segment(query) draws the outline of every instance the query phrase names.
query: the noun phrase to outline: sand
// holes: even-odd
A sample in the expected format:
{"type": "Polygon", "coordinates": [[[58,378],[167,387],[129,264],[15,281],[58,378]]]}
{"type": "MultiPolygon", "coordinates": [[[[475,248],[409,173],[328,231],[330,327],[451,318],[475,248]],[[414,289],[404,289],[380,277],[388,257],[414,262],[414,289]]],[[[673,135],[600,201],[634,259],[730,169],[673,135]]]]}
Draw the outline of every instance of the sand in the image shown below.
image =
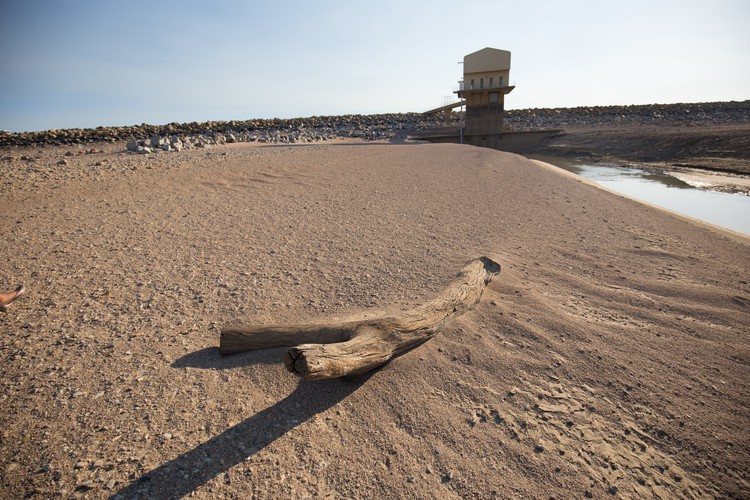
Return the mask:
{"type": "Polygon", "coordinates": [[[749,495],[750,463],[750,239],[670,214],[603,190],[572,175],[513,154],[459,145],[360,143],[270,147],[234,145],[144,157],[124,153],[123,143],[80,149],[54,147],[5,151],[0,172],[1,282],[5,291],[23,282],[28,292],[0,315],[1,496],[118,498],[383,497],[676,497],[749,495]],[[475,308],[448,325],[437,337],[368,376],[353,380],[300,381],[282,367],[283,348],[221,357],[216,348],[222,324],[296,322],[373,316],[410,308],[436,296],[468,259],[493,255],[503,266],[475,308]]]}

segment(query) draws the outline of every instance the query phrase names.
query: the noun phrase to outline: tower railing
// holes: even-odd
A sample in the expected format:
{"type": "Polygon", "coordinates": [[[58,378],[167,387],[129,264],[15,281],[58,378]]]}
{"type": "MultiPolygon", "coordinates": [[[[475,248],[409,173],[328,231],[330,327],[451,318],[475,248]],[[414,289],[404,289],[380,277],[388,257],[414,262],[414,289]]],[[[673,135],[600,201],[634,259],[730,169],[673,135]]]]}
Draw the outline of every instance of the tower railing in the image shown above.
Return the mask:
{"type": "Polygon", "coordinates": [[[487,85],[481,86],[475,83],[475,84],[472,88],[470,84],[467,88],[464,81],[459,81],[458,87],[454,86],[452,91],[455,93],[460,91],[471,90],[482,90],[501,89],[515,86],[515,81],[508,84],[495,82],[491,85],[487,85]]]}

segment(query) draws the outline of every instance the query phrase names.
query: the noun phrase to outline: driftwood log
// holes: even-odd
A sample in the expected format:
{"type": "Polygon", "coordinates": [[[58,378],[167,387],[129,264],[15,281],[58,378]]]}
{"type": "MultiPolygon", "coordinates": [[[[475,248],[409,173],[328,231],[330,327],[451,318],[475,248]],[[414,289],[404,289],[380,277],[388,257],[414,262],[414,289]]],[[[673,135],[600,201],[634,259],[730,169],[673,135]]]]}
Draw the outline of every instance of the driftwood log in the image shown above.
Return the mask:
{"type": "Polygon", "coordinates": [[[481,257],[466,264],[457,276],[438,298],[398,316],[350,322],[327,324],[308,324],[285,326],[264,326],[226,327],[222,329],[219,350],[223,355],[258,349],[277,347],[291,347],[285,355],[285,365],[288,370],[306,379],[320,379],[362,374],[383,365],[392,358],[418,346],[435,336],[437,332],[447,321],[468,311],[478,302],[485,287],[500,270],[500,265],[488,257],[481,257]]]}

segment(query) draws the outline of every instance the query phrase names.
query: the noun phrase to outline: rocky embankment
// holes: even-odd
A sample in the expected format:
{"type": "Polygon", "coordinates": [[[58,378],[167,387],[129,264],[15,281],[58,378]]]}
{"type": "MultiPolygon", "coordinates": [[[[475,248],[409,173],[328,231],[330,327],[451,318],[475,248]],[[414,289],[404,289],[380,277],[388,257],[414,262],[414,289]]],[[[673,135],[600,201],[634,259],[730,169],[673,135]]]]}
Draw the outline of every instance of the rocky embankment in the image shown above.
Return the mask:
{"type": "MultiPolygon", "coordinates": [[[[145,124],[119,127],[99,127],[92,129],[71,129],[16,133],[0,132],[0,147],[17,146],[66,145],[105,142],[128,141],[130,151],[146,152],[154,149],[173,150],[217,144],[240,142],[291,143],[323,141],[340,138],[384,139],[443,126],[442,117],[426,116],[420,113],[394,113],[392,114],[325,116],[287,119],[263,119],[221,122],[215,121],[160,125],[145,124]]],[[[506,112],[506,129],[512,131],[532,131],[573,128],[667,126],[690,127],[739,123],[750,124],[750,100],[739,102],[589,107],[510,110],[506,112]]],[[[454,117],[460,120],[460,115],[454,112],[454,117]]]]}
{"type": "Polygon", "coordinates": [[[512,110],[506,111],[505,118],[506,129],[514,131],[535,131],[557,129],[607,127],[619,127],[623,128],[649,126],[695,127],[702,126],[711,126],[741,123],[750,124],[750,100],[740,101],[707,103],[612,106],[512,110]]]}
{"type": "Polygon", "coordinates": [[[164,150],[179,150],[187,148],[239,142],[292,143],[324,141],[339,138],[360,138],[368,140],[382,139],[416,130],[428,129],[439,124],[436,118],[425,116],[419,113],[396,113],[392,114],[327,116],[287,119],[264,119],[222,122],[212,121],[199,123],[195,122],[179,124],[155,125],[146,124],[121,127],[98,127],[94,129],[71,129],[18,133],[0,132],[0,147],[15,146],[68,145],[101,142],[128,141],[128,149],[135,152],[148,152],[157,148],[164,150]]]}

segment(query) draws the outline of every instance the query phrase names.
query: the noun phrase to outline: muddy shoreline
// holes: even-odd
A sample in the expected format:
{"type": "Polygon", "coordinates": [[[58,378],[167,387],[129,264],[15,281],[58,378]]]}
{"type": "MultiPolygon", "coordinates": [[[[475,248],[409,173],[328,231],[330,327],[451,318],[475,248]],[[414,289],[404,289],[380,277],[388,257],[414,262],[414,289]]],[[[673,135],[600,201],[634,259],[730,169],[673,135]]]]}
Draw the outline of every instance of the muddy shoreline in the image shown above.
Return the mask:
{"type": "Polygon", "coordinates": [[[683,169],[698,169],[717,173],[750,175],[750,124],[739,123],[728,125],[708,125],[694,128],[656,127],[645,129],[601,128],[593,130],[586,128],[570,128],[529,149],[525,153],[571,158],[599,163],[619,164],[625,166],[632,164],[654,168],[683,169]]]}

